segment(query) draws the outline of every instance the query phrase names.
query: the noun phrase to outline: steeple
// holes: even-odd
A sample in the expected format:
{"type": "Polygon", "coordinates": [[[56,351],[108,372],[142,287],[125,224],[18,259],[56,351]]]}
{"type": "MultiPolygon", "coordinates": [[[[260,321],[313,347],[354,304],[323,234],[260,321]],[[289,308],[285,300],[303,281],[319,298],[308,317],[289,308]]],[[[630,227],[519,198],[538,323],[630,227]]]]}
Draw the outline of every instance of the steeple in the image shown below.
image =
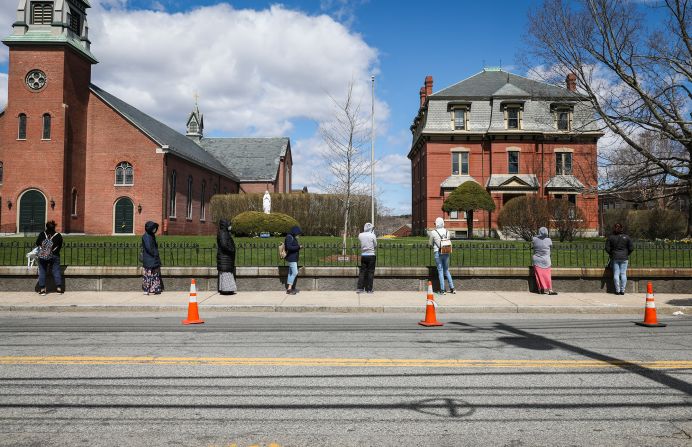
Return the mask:
{"type": "Polygon", "coordinates": [[[186,127],[186,136],[187,136],[198,141],[203,138],[203,116],[199,109],[198,104],[198,95],[199,94],[195,93],[195,105],[193,110],[190,114],[187,120],[186,127]]]}
{"type": "Polygon", "coordinates": [[[2,41],[8,45],[34,45],[38,44],[51,45],[68,45],[92,63],[98,62],[90,50],[90,42],[88,38],[88,29],[86,9],[90,7],[88,0],[19,0],[17,11],[17,18],[13,25],[13,33],[2,41]]]}

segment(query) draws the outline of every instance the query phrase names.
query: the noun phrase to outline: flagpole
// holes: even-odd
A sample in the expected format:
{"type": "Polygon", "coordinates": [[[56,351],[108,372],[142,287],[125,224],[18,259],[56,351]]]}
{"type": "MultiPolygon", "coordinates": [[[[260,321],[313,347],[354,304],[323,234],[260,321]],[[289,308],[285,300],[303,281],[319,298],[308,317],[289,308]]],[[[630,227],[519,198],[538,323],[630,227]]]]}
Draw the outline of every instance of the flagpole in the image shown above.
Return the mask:
{"type": "Polygon", "coordinates": [[[371,113],[371,223],[375,226],[375,201],[374,178],[374,161],[375,139],[375,129],[374,110],[375,104],[374,102],[375,98],[374,94],[375,84],[375,77],[373,74],[371,77],[371,102],[372,106],[371,113]]]}

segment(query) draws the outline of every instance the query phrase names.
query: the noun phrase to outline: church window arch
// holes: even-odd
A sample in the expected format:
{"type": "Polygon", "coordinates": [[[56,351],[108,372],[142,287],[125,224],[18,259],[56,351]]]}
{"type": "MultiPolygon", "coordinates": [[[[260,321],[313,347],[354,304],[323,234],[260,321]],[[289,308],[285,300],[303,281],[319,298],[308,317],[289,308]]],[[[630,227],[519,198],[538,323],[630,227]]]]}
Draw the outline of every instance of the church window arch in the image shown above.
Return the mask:
{"type": "Polygon", "coordinates": [[[192,206],[193,196],[192,198],[193,190],[192,186],[193,184],[193,180],[192,176],[188,176],[187,183],[187,200],[186,215],[187,219],[192,219],[192,206]]]}
{"type": "Polygon", "coordinates": [[[45,1],[37,1],[31,3],[31,24],[47,25],[51,25],[53,20],[53,2],[45,1]]]}
{"type": "Polygon", "coordinates": [[[123,161],[116,166],[115,173],[115,186],[132,186],[134,182],[134,175],[133,166],[129,162],[123,161]]]}
{"type": "Polygon", "coordinates": [[[25,140],[26,138],[27,118],[26,114],[22,113],[18,115],[18,136],[17,138],[21,140],[25,140]]]}
{"type": "Polygon", "coordinates": [[[46,140],[50,140],[51,138],[51,115],[47,113],[45,113],[42,118],[43,118],[43,128],[42,139],[46,140]]]}
{"type": "Polygon", "coordinates": [[[176,195],[177,191],[176,190],[177,174],[175,170],[173,170],[170,176],[169,185],[169,218],[176,218],[176,195]]]}

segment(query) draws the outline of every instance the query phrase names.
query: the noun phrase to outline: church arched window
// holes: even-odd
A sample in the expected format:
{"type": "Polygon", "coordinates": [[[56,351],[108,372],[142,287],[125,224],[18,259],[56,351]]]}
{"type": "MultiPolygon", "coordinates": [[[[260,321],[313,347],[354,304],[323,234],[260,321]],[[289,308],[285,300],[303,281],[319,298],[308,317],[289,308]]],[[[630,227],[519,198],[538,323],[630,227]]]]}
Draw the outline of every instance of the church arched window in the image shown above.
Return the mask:
{"type": "Polygon", "coordinates": [[[134,178],[132,165],[128,162],[121,162],[116,166],[115,173],[115,184],[118,185],[127,185],[125,186],[133,185],[133,176],[134,178]]]}
{"type": "Polygon", "coordinates": [[[51,25],[53,20],[53,2],[45,1],[40,1],[36,2],[32,2],[31,11],[31,24],[38,24],[51,25]]]}
{"type": "Polygon", "coordinates": [[[188,176],[187,183],[187,211],[186,215],[187,219],[192,219],[192,206],[193,198],[192,196],[193,192],[192,187],[193,183],[193,179],[192,176],[188,176]]]}
{"type": "Polygon", "coordinates": [[[46,140],[50,140],[51,136],[51,115],[47,113],[43,115],[43,128],[42,139],[46,140]]]}
{"type": "Polygon", "coordinates": [[[18,139],[22,140],[26,139],[27,115],[23,113],[18,115],[18,139]]]}

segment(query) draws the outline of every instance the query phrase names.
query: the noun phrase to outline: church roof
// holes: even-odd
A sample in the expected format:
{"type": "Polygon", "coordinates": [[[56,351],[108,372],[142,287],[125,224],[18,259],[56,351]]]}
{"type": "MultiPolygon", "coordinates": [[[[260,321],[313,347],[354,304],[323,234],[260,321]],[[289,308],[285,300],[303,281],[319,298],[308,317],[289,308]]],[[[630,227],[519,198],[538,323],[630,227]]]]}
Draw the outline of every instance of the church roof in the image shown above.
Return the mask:
{"type": "Polygon", "coordinates": [[[202,147],[226,166],[232,166],[233,172],[239,177],[240,181],[276,181],[281,156],[285,156],[290,146],[289,137],[263,138],[208,138],[204,137],[199,143],[202,147]]]}
{"type": "Polygon", "coordinates": [[[232,163],[221,162],[189,138],[125,102],[91,83],[90,89],[93,93],[163,148],[165,145],[172,154],[232,179],[238,181],[238,176],[229,167],[232,163]]]}
{"type": "Polygon", "coordinates": [[[461,97],[472,98],[487,98],[495,96],[512,96],[536,98],[563,98],[580,99],[580,95],[558,86],[530,79],[497,69],[488,69],[433,94],[431,98],[461,97]]]}

